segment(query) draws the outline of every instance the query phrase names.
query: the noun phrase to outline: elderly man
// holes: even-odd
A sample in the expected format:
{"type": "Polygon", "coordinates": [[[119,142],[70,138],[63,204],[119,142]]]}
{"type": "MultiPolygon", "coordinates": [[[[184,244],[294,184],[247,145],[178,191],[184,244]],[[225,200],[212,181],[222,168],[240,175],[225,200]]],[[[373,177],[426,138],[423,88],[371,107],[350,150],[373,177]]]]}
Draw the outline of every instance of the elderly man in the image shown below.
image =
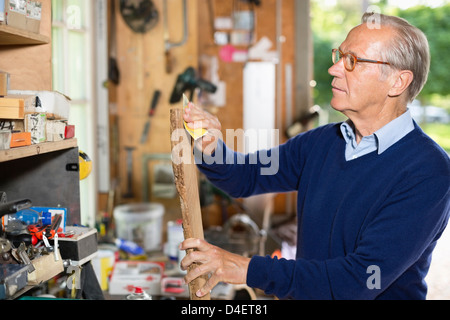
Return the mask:
{"type": "MultiPolygon", "coordinates": [[[[279,170],[270,175],[262,175],[260,169],[268,164],[249,162],[234,164],[197,160],[199,168],[215,185],[236,197],[245,197],[261,193],[297,191],[298,227],[296,260],[290,260],[256,256],[248,258],[230,253],[198,239],[188,239],[181,244],[180,249],[195,248],[181,263],[184,270],[195,261],[201,265],[186,275],[185,280],[189,282],[202,274],[210,274],[209,282],[196,295],[203,296],[219,282],[242,284],[261,289],[282,299],[426,299],[427,288],[424,280],[430,265],[432,252],[448,221],[450,210],[450,161],[448,155],[420,129],[412,119],[406,105],[419,94],[426,82],[430,60],[427,40],[422,32],[400,18],[375,14],[365,14],[361,24],[351,30],[339,48],[332,51],[333,65],[328,71],[333,77],[331,106],[349,118],[345,123],[322,126],[297,136],[270,152],[277,154],[279,159],[279,170]]],[[[192,126],[202,126],[213,132],[221,129],[220,124],[215,117],[192,105],[185,112],[185,120],[192,126]]],[[[203,153],[204,160],[222,153],[224,159],[243,157],[228,149],[222,141],[205,137],[197,146],[203,153]]]]}

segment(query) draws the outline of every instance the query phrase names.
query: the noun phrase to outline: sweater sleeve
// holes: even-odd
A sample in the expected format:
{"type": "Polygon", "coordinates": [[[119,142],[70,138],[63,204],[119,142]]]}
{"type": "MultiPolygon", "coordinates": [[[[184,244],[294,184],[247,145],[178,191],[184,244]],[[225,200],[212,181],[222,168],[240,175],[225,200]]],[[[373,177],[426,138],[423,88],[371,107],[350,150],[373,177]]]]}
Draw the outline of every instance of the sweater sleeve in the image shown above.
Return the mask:
{"type": "Polygon", "coordinates": [[[258,194],[266,193],[296,191],[297,190],[301,172],[302,165],[307,153],[304,144],[301,140],[306,141],[299,136],[295,138],[287,143],[269,150],[261,150],[254,153],[245,155],[231,150],[220,140],[214,153],[210,156],[203,155],[201,152],[194,150],[196,163],[200,171],[205,174],[209,181],[222,190],[236,198],[247,197],[258,194]]]}
{"type": "MultiPolygon", "coordinates": [[[[260,288],[268,294],[273,294],[280,298],[303,299],[373,299],[381,295],[391,285],[407,273],[421,273],[414,279],[424,279],[429,266],[429,256],[437,240],[442,233],[448,221],[450,209],[450,196],[449,185],[450,177],[448,173],[440,176],[423,177],[412,183],[409,179],[399,186],[370,218],[371,220],[362,232],[356,248],[344,256],[322,261],[273,259],[269,257],[253,257],[249,266],[247,284],[252,287],[260,288]],[[370,266],[375,266],[380,273],[380,289],[369,286],[370,266]]],[[[414,286],[420,286],[424,283],[404,282],[405,293],[414,291],[414,286]]]]}

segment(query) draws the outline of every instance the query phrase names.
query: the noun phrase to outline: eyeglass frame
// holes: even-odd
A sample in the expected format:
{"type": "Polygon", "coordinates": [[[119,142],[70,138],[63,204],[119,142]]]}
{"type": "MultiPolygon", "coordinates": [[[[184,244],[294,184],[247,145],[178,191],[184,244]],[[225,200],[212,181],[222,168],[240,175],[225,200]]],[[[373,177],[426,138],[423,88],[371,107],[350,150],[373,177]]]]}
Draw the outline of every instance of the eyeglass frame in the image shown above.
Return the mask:
{"type": "Polygon", "coordinates": [[[339,49],[332,49],[332,58],[333,64],[335,64],[339,62],[342,58],[344,58],[348,55],[350,55],[356,60],[352,69],[347,68],[346,64],[344,59],[344,66],[347,71],[352,72],[355,68],[357,63],[359,62],[363,62],[379,64],[392,65],[388,62],[360,58],[349,52],[345,53],[344,53],[339,49]],[[341,58],[335,62],[334,59],[335,61],[336,52],[340,52],[341,58]]]}

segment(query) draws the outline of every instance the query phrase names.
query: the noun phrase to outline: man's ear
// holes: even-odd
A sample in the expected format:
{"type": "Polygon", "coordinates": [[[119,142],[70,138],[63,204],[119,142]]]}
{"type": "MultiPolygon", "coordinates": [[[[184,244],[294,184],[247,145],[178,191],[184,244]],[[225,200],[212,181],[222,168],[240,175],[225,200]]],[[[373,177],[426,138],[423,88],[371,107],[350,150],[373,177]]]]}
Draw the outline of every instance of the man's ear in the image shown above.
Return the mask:
{"type": "Polygon", "coordinates": [[[409,70],[401,70],[395,73],[394,83],[389,92],[389,96],[392,97],[400,96],[409,86],[412,82],[414,77],[414,74],[409,70]]]}

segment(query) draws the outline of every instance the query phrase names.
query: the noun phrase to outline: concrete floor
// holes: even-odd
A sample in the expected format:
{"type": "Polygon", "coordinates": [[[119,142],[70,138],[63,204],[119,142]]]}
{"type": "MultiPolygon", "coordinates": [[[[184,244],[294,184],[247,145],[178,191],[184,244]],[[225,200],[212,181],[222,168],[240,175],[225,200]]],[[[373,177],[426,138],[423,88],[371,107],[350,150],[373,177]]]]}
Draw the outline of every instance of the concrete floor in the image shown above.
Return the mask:
{"type": "Polygon", "coordinates": [[[437,244],[433,254],[432,261],[429,273],[427,276],[426,280],[428,284],[428,293],[427,300],[450,300],[450,226],[448,226],[437,244]]]}

